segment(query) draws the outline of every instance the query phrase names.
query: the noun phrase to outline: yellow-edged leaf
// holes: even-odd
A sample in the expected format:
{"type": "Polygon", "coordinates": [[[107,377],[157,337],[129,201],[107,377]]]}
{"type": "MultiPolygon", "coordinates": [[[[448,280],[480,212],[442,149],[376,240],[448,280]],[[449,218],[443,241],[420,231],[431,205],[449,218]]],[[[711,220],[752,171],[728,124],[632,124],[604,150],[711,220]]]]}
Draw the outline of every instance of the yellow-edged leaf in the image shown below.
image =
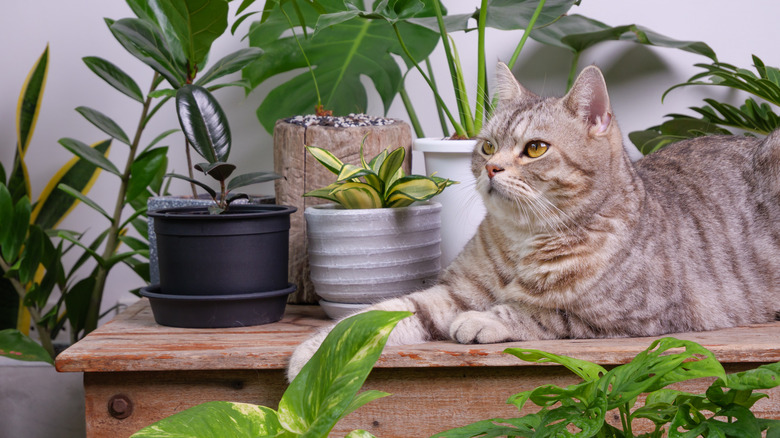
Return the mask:
{"type": "Polygon", "coordinates": [[[18,142],[21,155],[23,157],[29,145],[38,117],[48,72],[48,52],[49,48],[47,44],[45,49],[28,74],[21,90],[17,105],[16,121],[18,142]]]}
{"type": "Polygon", "coordinates": [[[383,200],[381,196],[371,185],[360,182],[348,182],[339,185],[331,191],[331,195],[335,197],[344,208],[353,209],[383,208],[383,200]]]}
{"type": "Polygon", "coordinates": [[[339,174],[344,163],[327,150],[321,148],[310,146],[306,146],[306,148],[313,157],[329,170],[333,173],[337,175],[339,174]]]}
{"type": "MultiPolygon", "coordinates": [[[[92,187],[97,179],[101,169],[90,162],[79,157],[74,157],[61,168],[50,180],[39,197],[31,216],[31,222],[39,225],[45,229],[55,228],[77,205],[79,200],[56,188],[62,183],[73,188],[86,195],[92,187]]],[[[110,150],[111,140],[105,140],[94,144],[90,146],[107,157],[110,150]]]]}
{"type": "Polygon", "coordinates": [[[415,175],[411,175],[398,179],[388,190],[388,201],[393,201],[395,196],[401,196],[406,197],[420,201],[429,199],[439,193],[439,187],[435,181],[427,177],[415,175]]]}
{"type": "Polygon", "coordinates": [[[380,179],[387,182],[400,170],[405,158],[405,151],[403,147],[399,147],[391,152],[382,163],[377,173],[380,179]]]}

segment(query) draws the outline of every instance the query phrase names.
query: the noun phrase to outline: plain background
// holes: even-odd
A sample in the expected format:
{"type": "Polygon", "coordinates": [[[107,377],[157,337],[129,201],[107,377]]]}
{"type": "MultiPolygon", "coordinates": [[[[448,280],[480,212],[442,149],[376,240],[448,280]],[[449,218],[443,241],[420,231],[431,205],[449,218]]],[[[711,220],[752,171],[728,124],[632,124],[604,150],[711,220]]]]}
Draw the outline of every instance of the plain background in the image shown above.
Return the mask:
{"type": "MultiPolygon", "coordinates": [[[[12,161],[16,138],[15,115],[18,93],[29,70],[48,43],[50,47],[49,74],[38,124],[27,157],[33,193],[36,198],[50,178],[71,156],[56,140],[69,136],[91,144],[106,137],[73,110],[79,105],[93,107],[113,117],[128,133],[134,132],[141,106],[112,89],[88,70],[80,59],[85,56],[100,56],[120,66],[146,88],[152,75],[150,69],[126,53],[107,30],[103,17],[118,19],[133,15],[122,0],[30,0],[13,2],[5,0],[0,18],[0,159],[7,169],[12,161]]],[[[751,54],[759,55],[767,65],[780,66],[778,14],[780,5],[776,0],[751,0],[739,2],[728,0],[585,0],[570,10],[612,25],[638,24],[675,39],[704,41],[714,49],[721,61],[748,68],[752,65],[751,54]]],[[[687,88],[675,91],[662,103],[660,97],[665,90],[699,71],[693,64],[709,61],[704,57],[677,50],[647,47],[623,42],[608,42],[585,52],[578,66],[597,64],[605,72],[614,111],[625,135],[661,123],[665,114],[685,112],[688,106],[699,105],[703,96],[730,97],[739,102],[745,97],[724,95],[725,90],[708,87],[687,88]]],[[[238,171],[273,170],[271,137],[255,119],[255,110],[269,90],[280,81],[277,77],[247,96],[237,89],[223,89],[216,94],[228,114],[234,138],[234,151],[230,160],[239,165],[238,171]]],[[[571,56],[567,51],[529,43],[513,71],[527,88],[544,95],[563,94],[571,56]]],[[[428,136],[440,135],[430,94],[420,78],[411,73],[407,85],[428,136]]],[[[122,266],[111,272],[103,307],[135,300],[126,290],[142,286],[142,282],[122,266]]],[[[521,33],[492,31],[488,35],[489,72],[492,80],[493,60],[508,59],[521,33]]],[[[79,206],[60,227],[77,230],[90,229],[91,237],[108,226],[106,220],[85,206],[79,206]]],[[[117,178],[103,173],[89,195],[101,205],[112,210],[118,183],[117,178]]],[[[475,56],[476,34],[455,36],[467,78],[475,78],[475,68],[467,60],[475,56]]],[[[224,35],[213,45],[211,60],[244,46],[240,38],[248,29],[246,22],[235,36],[224,35]]],[[[164,130],[177,127],[173,106],[167,105],[143,137],[147,142],[164,130]]],[[[171,168],[184,173],[181,136],[169,136],[171,168]]],[[[479,2],[475,0],[445,0],[445,4],[452,12],[470,12],[479,2]]],[[[439,49],[433,57],[440,85],[448,79],[443,55],[439,49]]],[[[121,165],[128,149],[114,141],[110,158],[121,165]]],[[[403,119],[408,118],[398,98],[387,115],[403,119]]],[[[367,113],[381,116],[381,106],[374,90],[367,113]]],[[[250,188],[253,193],[273,193],[272,184],[250,188]]],[[[445,98],[452,102],[451,92],[444,91],[445,98]]],[[[239,2],[230,4],[233,11],[239,2]]]]}

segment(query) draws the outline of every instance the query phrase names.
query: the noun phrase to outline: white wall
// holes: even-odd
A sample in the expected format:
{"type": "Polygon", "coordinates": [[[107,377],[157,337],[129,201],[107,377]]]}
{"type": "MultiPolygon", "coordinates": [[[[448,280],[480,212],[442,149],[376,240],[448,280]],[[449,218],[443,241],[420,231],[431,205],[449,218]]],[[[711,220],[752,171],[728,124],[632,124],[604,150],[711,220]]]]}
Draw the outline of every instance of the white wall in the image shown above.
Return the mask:
{"type": "MultiPolygon", "coordinates": [[[[31,66],[48,42],[51,54],[48,80],[42,110],[27,158],[34,194],[38,195],[50,177],[71,155],[56,142],[60,137],[73,137],[91,144],[106,137],[72,109],[84,104],[112,116],[129,133],[134,132],[141,106],[115,91],[91,73],[79,59],[85,56],[99,56],[116,63],[147,88],[151,76],[148,68],[127,54],[108,32],[102,17],[117,19],[132,15],[122,0],[29,0],[21,2],[5,2],[0,20],[0,63],[2,70],[0,90],[0,161],[9,168],[15,143],[15,111],[19,90],[31,66]]],[[[750,54],[757,54],[769,65],[780,66],[780,53],[776,48],[780,33],[776,20],[780,12],[780,4],[773,0],[752,0],[741,2],[726,0],[583,0],[583,5],[571,10],[613,25],[637,23],[673,38],[708,42],[722,61],[747,67],[751,64],[750,54]]],[[[673,92],[662,105],[660,98],[662,91],[699,71],[692,64],[707,61],[704,57],[675,50],[642,47],[626,43],[607,43],[584,53],[579,65],[597,64],[605,71],[614,109],[624,134],[660,123],[664,114],[684,111],[688,106],[697,105],[706,93],[721,93],[713,89],[684,89],[673,92]]],[[[221,90],[218,95],[228,114],[234,136],[234,160],[241,171],[272,170],[271,138],[256,121],[254,112],[269,88],[258,89],[246,99],[238,89],[221,90]]],[[[525,87],[542,94],[561,94],[564,90],[570,57],[566,51],[544,47],[530,42],[515,71],[525,87]]],[[[142,285],[132,274],[118,269],[110,279],[105,305],[130,298],[125,290],[142,285]]],[[[98,232],[106,227],[106,221],[81,205],[61,227],[98,232]]],[[[507,60],[520,33],[491,31],[489,58],[507,60]]],[[[110,209],[118,184],[115,177],[103,175],[89,195],[110,209]]],[[[149,142],[158,132],[177,126],[172,108],[167,107],[143,137],[149,142]]],[[[439,135],[431,98],[416,106],[429,136],[439,135]]],[[[228,35],[215,42],[212,59],[241,47],[240,39],[228,35]]],[[[181,137],[169,137],[175,170],[184,171],[181,137]]],[[[476,34],[456,37],[462,60],[473,55],[476,34]]],[[[466,12],[473,10],[478,1],[450,0],[445,2],[451,11],[466,12]]],[[[427,96],[427,90],[421,80],[413,74],[407,86],[413,96],[427,96]]],[[[111,152],[112,161],[121,161],[127,152],[123,145],[116,143],[111,152]]],[[[448,79],[443,56],[438,53],[439,84],[448,79]]],[[[389,116],[403,118],[407,116],[399,99],[392,107],[389,116]]],[[[382,107],[375,99],[367,112],[378,115],[382,107]]],[[[474,69],[465,61],[466,77],[475,77],[474,69]]],[[[255,192],[272,193],[272,186],[256,187],[255,192]]]]}

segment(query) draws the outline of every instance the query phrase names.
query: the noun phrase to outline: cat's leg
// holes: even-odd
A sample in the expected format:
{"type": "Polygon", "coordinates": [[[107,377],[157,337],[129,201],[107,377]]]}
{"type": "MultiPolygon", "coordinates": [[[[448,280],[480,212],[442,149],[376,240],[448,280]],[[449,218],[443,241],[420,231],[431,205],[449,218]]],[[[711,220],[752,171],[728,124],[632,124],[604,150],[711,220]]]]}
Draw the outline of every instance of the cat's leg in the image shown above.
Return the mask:
{"type": "Polygon", "coordinates": [[[556,339],[570,337],[572,329],[572,321],[566,312],[532,307],[519,304],[502,304],[494,306],[485,311],[470,311],[459,314],[454,320],[450,327],[449,332],[452,339],[465,344],[478,343],[482,344],[526,340],[556,339]]]}
{"type": "MultiPolygon", "coordinates": [[[[463,304],[457,296],[450,292],[449,287],[438,285],[426,290],[401,297],[383,301],[364,310],[407,311],[414,314],[400,321],[389,337],[387,345],[403,345],[423,343],[428,341],[447,338],[448,330],[457,313],[463,310],[463,304]]],[[[316,351],[335,324],[320,331],[302,343],[296,348],[291,357],[287,372],[288,379],[292,380],[316,351]]]]}

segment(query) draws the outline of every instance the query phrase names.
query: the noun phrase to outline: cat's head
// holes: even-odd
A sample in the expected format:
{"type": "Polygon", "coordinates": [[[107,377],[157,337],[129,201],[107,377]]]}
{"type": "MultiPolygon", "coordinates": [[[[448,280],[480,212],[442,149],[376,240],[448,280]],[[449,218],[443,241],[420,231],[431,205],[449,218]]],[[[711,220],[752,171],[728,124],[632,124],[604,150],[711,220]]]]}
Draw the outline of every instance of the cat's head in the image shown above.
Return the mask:
{"type": "Polygon", "coordinates": [[[477,180],[477,187],[489,212],[522,220],[549,222],[566,217],[571,218],[582,213],[589,203],[598,202],[599,192],[607,190],[611,180],[608,176],[615,164],[622,165],[626,162],[622,145],[622,136],[613,117],[605,82],[600,70],[593,65],[582,71],[568,94],[561,98],[542,98],[529,91],[517,82],[509,69],[502,63],[498,66],[496,88],[500,100],[494,114],[479,134],[472,162],[472,170],[477,180]]]}

